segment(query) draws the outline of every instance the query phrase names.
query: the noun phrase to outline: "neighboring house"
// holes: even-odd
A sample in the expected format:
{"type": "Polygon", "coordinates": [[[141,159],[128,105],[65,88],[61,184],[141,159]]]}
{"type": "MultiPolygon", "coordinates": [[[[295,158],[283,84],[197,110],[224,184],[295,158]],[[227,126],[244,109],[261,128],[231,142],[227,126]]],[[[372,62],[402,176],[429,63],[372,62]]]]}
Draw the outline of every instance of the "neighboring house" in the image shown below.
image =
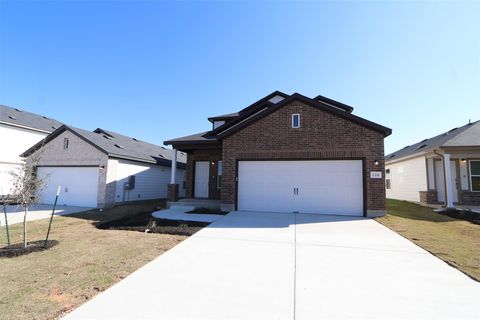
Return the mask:
{"type": "Polygon", "coordinates": [[[448,207],[452,207],[456,204],[473,205],[480,205],[480,120],[457,128],[453,128],[449,131],[406,147],[390,154],[385,157],[386,165],[386,193],[388,198],[433,204],[442,203],[448,207]]]}
{"type": "Polygon", "coordinates": [[[61,126],[61,123],[53,119],[8,106],[0,105],[0,195],[5,195],[10,193],[12,188],[12,178],[10,173],[20,166],[22,161],[20,154],[33,145],[61,126]]]}
{"type": "Polygon", "coordinates": [[[384,138],[392,133],[390,129],[351,114],[353,108],[339,102],[320,96],[312,99],[297,93],[290,95],[276,91],[238,112],[210,118],[212,130],[164,142],[188,154],[186,178],[186,198],[197,198],[220,199],[224,210],[291,212],[369,216],[385,214],[384,161],[384,138]]]}
{"type": "MultiPolygon", "coordinates": [[[[46,186],[42,192],[42,202],[48,204],[53,202],[59,186],[61,186],[61,193],[58,202],[63,205],[94,207],[112,206],[116,203],[167,197],[167,185],[170,181],[170,170],[173,152],[165,148],[99,128],[92,132],[63,125],[21,155],[25,157],[40,153],[40,161],[38,165],[38,176],[46,181],[46,186]]],[[[186,159],[185,154],[180,154],[177,166],[179,173],[175,181],[182,186],[179,194],[183,197],[183,178],[186,159]]]]}

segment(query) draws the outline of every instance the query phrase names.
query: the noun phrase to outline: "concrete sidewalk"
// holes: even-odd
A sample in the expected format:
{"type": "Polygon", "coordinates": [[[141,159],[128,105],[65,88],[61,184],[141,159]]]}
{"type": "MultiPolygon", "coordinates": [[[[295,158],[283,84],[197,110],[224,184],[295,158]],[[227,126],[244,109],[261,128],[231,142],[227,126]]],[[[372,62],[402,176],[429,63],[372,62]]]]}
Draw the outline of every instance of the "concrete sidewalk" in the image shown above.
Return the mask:
{"type": "MultiPolygon", "coordinates": [[[[29,208],[27,217],[27,221],[31,221],[49,218],[51,214],[53,205],[36,205],[29,208]]],[[[7,216],[9,224],[10,225],[19,223],[23,223],[23,218],[24,212],[22,206],[13,205],[9,205],[7,208],[7,216]]],[[[80,212],[90,210],[91,208],[82,207],[78,207],[64,206],[57,205],[55,212],[55,215],[66,215],[80,212]]],[[[0,220],[2,228],[5,224],[5,220],[4,215],[3,208],[4,207],[0,206],[0,220]]]]}
{"type": "Polygon", "coordinates": [[[478,297],[480,297],[480,284],[375,221],[361,218],[246,212],[233,212],[210,225],[66,316],[66,319],[299,319],[479,319],[478,297]]]}

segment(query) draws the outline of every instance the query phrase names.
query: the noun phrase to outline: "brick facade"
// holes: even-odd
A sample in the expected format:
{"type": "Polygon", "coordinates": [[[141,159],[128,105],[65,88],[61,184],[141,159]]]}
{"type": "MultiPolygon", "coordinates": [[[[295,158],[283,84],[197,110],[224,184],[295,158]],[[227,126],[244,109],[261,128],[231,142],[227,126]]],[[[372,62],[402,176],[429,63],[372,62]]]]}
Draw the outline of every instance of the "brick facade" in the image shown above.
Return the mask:
{"type": "Polygon", "coordinates": [[[435,190],[430,190],[426,191],[419,191],[420,197],[420,201],[421,203],[432,204],[438,204],[438,200],[437,191],[435,190]]]}
{"type": "Polygon", "coordinates": [[[462,204],[469,205],[480,205],[480,192],[473,192],[469,191],[463,190],[460,193],[460,201],[462,204]]]}
{"type": "MultiPolygon", "coordinates": [[[[223,140],[222,156],[223,162],[223,183],[221,199],[224,204],[234,205],[236,200],[236,172],[237,160],[272,159],[364,159],[364,174],[366,178],[366,208],[369,215],[383,214],[385,210],[385,185],[384,179],[373,179],[369,178],[371,170],[384,172],[384,139],[383,134],[324,111],[320,110],[297,101],[293,102],[253,123],[223,140]],[[301,117],[301,128],[291,128],[291,117],[292,113],[299,113],[301,117]],[[378,160],[378,165],[373,164],[378,160]]],[[[189,156],[189,170],[193,170],[191,160],[189,156]]]]}

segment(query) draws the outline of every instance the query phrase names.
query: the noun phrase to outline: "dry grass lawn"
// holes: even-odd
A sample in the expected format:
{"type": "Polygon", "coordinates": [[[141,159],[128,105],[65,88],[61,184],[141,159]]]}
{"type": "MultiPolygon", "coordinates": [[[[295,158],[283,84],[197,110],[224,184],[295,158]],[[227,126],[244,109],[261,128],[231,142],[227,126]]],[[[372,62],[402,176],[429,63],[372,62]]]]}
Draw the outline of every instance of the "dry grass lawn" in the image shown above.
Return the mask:
{"type": "MultiPolygon", "coordinates": [[[[48,250],[11,258],[0,257],[0,319],[54,319],[88,300],[171,248],[187,237],[183,236],[156,234],[149,234],[132,231],[99,230],[92,223],[106,221],[129,214],[150,211],[164,203],[151,201],[139,204],[121,206],[100,212],[98,210],[66,217],[55,217],[50,239],[59,241],[58,245],[48,250]]],[[[29,222],[29,241],[44,239],[48,224],[47,220],[29,222]]],[[[13,243],[21,241],[22,224],[12,226],[13,243]]],[[[5,231],[2,225],[1,247],[5,245],[5,231]]]]}
{"type": "Polygon", "coordinates": [[[441,259],[465,273],[474,279],[480,282],[480,226],[467,221],[455,219],[450,217],[433,212],[433,209],[421,206],[410,202],[394,200],[387,200],[387,215],[376,220],[400,234],[441,259]]]}

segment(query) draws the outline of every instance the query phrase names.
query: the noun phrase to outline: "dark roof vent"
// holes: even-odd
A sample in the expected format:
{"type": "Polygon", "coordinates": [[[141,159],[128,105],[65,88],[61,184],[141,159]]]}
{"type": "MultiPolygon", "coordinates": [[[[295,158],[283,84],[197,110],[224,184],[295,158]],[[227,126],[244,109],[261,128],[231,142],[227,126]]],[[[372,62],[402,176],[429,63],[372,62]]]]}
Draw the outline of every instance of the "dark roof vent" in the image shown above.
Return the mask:
{"type": "Polygon", "coordinates": [[[390,159],[396,156],[397,155],[391,155],[387,158],[390,159]]]}
{"type": "Polygon", "coordinates": [[[18,120],[13,116],[9,115],[8,117],[13,120],[18,120]]]}
{"type": "Polygon", "coordinates": [[[119,148],[120,149],[124,149],[123,146],[116,144],[115,143],[115,147],[119,148]]]}
{"type": "Polygon", "coordinates": [[[108,140],[110,140],[112,139],[108,136],[104,134],[103,137],[108,140]]]}
{"type": "Polygon", "coordinates": [[[51,126],[52,129],[56,130],[57,128],[55,126],[51,126]]]}
{"type": "Polygon", "coordinates": [[[405,149],[411,146],[409,145],[406,146],[402,149],[405,149]]]}
{"type": "Polygon", "coordinates": [[[14,108],[14,110],[18,112],[23,112],[17,108],[14,108]]]}
{"type": "Polygon", "coordinates": [[[424,144],[416,148],[416,150],[419,150],[427,146],[428,145],[424,144]]]}
{"type": "Polygon", "coordinates": [[[449,133],[454,131],[458,129],[457,127],[455,128],[454,128],[448,131],[449,133]]]}
{"type": "Polygon", "coordinates": [[[135,141],[139,141],[139,140],[135,138],[131,138],[135,141]]]}
{"type": "Polygon", "coordinates": [[[45,116],[43,116],[41,117],[48,120],[49,118],[45,116]]]}
{"type": "Polygon", "coordinates": [[[163,155],[159,154],[159,155],[161,158],[165,158],[163,155]]]}
{"type": "Polygon", "coordinates": [[[422,143],[430,139],[425,139],[420,142],[421,143],[422,143]]]}

